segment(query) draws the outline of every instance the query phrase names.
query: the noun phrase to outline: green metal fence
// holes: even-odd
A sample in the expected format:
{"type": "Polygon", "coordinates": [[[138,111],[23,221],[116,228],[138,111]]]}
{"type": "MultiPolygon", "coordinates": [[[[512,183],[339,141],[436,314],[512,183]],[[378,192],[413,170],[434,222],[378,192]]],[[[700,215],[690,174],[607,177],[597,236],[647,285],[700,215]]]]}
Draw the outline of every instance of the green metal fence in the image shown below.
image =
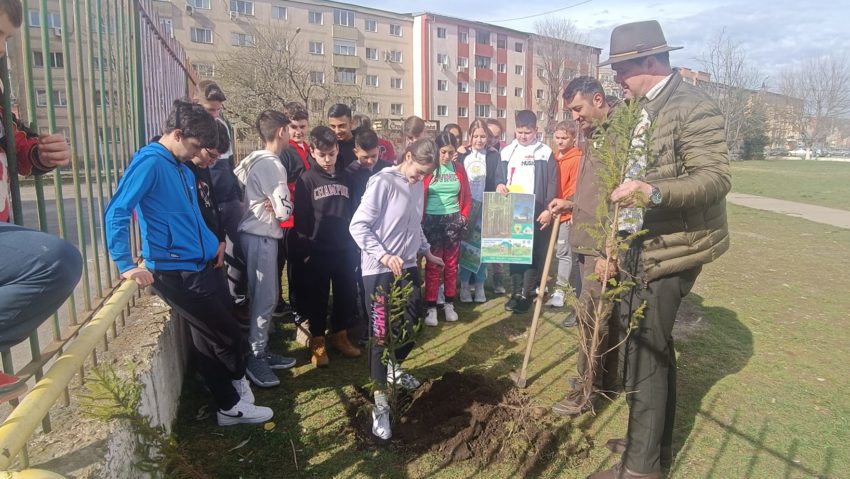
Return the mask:
{"type": "MultiPolygon", "coordinates": [[[[55,234],[77,245],[84,261],[82,279],[68,302],[29,339],[29,343],[1,352],[3,370],[36,381],[98,311],[118,286],[121,278],[107,254],[103,224],[103,213],[134,151],[158,133],[174,99],[192,94],[196,82],[185,52],[176,41],[163,33],[150,0],[22,0],[25,16],[19,39],[9,45],[7,59],[0,60],[0,76],[2,80],[5,131],[11,132],[13,113],[34,132],[67,133],[70,144],[73,165],[48,175],[26,179],[18,178],[14,141],[9,134],[7,147],[13,220],[17,224],[55,234]]],[[[28,464],[26,448],[0,454],[0,470],[8,468],[18,453],[22,467],[28,464]]],[[[105,334],[99,348],[107,349],[110,337],[117,335],[131,304],[127,304],[118,320],[112,323],[111,334],[105,334]]],[[[26,439],[34,432],[17,430],[5,423],[0,428],[0,443],[8,435],[23,434],[26,439]]],[[[44,433],[51,430],[49,415],[44,415],[41,422],[44,433]]],[[[131,235],[134,252],[138,251],[137,235],[131,235]]],[[[70,402],[66,383],[63,402],[70,402]]],[[[96,363],[97,351],[91,350],[91,360],[96,363]]],[[[18,408],[27,407],[27,396],[18,408]]]]}

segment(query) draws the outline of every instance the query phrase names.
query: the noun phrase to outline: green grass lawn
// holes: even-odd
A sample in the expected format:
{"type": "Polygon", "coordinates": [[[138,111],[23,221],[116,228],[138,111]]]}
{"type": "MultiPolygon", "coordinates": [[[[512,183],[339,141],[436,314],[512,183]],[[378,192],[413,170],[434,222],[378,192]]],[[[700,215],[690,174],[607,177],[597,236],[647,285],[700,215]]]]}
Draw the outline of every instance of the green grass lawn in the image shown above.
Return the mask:
{"type": "MultiPolygon", "coordinates": [[[[846,372],[850,363],[850,296],[845,292],[850,264],[850,232],[771,213],[729,206],[732,249],[718,261],[706,267],[687,303],[697,322],[686,339],[678,342],[679,390],[675,444],[678,454],[670,478],[846,478],[850,467],[850,381],[846,372]]],[[[499,462],[483,465],[470,462],[445,465],[434,454],[412,455],[389,449],[362,448],[354,439],[345,411],[348,400],[367,379],[366,361],[331,356],[331,367],[319,371],[310,366],[306,349],[280,339],[292,331],[276,334],[275,349],[296,355],[301,366],[283,375],[281,387],[257,392],[257,403],[274,407],[276,428],[268,433],[261,427],[218,428],[211,419],[196,420],[197,410],[211,400],[193,380],[187,381],[176,431],[182,449],[205,473],[214,478],[353,477],[419,478],[520,477],[517,464],[499,462]],[[247,439],[246,446],[230,450],[247,439]]],[[[520,363],[525,339],[511,340],[530,323],[530,315],[508,316],[500,299],[475,307],[460,306],[461,322],[428,329],[406,365],[421,379],[438,377],[446,371],[467,370],[502,377],[520,363]]],[[[581,478],[618,460],[602,446],[609,437],[621,437],[625,429],[627,408],[622,397],[593,417],[557,421],[554,427],[562,431],[559,450],[535,457],[536,477],[581,478]],[[574,456],[573,450],[590,450],[585,455],[574,456]]],[[[562,397],[575,365],[575,331],[562,329],[558,313],[546,312],[529,368],[529,392],[540,405],[548,406],[562,397]]]]}
{"type": "Polygon", "coordinates": [[[850,210],[850,162],[808,161],[769,160],[765,161],[732,162],[733,182],[733,191],[841,209],[850,210]]]}

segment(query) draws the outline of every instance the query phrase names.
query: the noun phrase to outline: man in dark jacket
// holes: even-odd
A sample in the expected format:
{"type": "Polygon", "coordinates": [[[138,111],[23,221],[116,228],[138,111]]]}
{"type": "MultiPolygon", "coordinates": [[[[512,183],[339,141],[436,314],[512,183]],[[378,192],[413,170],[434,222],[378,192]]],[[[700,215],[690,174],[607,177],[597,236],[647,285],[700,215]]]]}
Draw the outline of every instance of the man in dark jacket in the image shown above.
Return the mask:
{"type": "Polygon", "coordinates": [[[611,201],[628,208],[645,206],[642,228],[646,231],[619,260],[619,267],[637,279],[637,286],[623,296],[620,308],[621,324],[628,327],[634,310],[646,303],[644,316],[630,332],[622,349],[624,361],[624,385],[630,410],[626,439],[609,441],[610,448],[622,452],[622,461],[611,469],[590,475],[591,479],[660,478],[662,469],[668,468],[673,460],[671,447],[676,395],[676,368],[672,329],[681,300],[691,289],[703,265],[714,260],[728,249],[729,242],[724,199],[732,185],[722,115],[714,101],[703,92],[684,82],[679,74],[670,67],[668,52],[678,48],[668,46],[658,21],[646,21],[617,26],[611,34],[610,59],[602,64],[611,64],[628,100],[639,102],[651,126],[648,162],[643,180],[624,181],[610,196],[611,201]]]}

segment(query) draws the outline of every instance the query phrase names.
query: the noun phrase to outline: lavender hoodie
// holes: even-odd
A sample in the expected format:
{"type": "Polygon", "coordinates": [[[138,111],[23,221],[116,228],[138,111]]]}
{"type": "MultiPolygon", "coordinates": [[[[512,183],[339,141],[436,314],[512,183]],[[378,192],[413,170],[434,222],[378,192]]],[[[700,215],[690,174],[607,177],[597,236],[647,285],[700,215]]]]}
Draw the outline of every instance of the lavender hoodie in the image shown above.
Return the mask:
{"type": "Polygon", "coordinates": [[[362,276],[391,272],[389,268],[380,263],[380,258],[387,254],[399,256],[404,260],[404,268],[414,267],[417,263],[417,254],[425,254],[430,248],[421,227],[424,204],[424,188],[422,183],[409,184],[406,178],[394,166],[386,168],[372,176],[369,180],[360,205],[354,214],[349,229],[351,235],[361,251],[362,276]]]}

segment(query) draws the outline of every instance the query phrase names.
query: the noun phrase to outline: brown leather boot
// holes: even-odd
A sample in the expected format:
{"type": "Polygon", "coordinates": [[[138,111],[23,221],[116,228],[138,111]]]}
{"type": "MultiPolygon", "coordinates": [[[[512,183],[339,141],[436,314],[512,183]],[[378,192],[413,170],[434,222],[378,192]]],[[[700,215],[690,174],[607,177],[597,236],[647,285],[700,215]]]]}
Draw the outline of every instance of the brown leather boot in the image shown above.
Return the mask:
{"type": "Polygon", "coordinates": [[[310,340],[311,362],[315,367],[325,367],[329,365],[329,359],[327,353],[325,342],[325,336],[314,337],[310,340]]]}
{"type": "Polygon", "coordinates": [[[625,467],[622,463],[618,463],[610,469],[592,474],[586,478],[589,479],[661,479],[661,473],[639,473],[631,471],[625,467]]]}
{"type": "Polygon", "coordinates": [[[351,358],[356,358],[361,356],[361,350],[350,343],[347,335],[347,331],[343,330],[331,335],[329,339],[330,345],[341,353],[346,357],[351,358]]]}
{"type": "MultiPolygon", "coordinates": [[[[627,442],[625,438],[611,438],[606,442],[605,447],[609,449],[612,453],[619,454],[623,454],[627,447],[627,442]]],[[[668,471],[672,466],[672,450],[668,447],[662,447],[660,454],[660,464],[663,470],[668,471]]]]}

